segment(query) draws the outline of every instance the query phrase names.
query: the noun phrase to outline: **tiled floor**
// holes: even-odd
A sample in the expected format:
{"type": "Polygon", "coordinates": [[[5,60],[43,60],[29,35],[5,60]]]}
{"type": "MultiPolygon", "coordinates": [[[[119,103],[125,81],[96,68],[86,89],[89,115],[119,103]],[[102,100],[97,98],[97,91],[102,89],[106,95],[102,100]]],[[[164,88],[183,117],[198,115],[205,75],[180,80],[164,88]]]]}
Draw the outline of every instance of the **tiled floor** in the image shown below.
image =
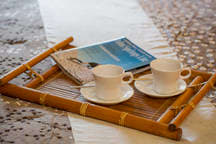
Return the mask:
{"type": "MultiPolygon", "coordinates": [[[[177,54],[178,58],[183,62],[185,66],[188,66],[198,70],[212,72],[216,72],[216,0],[200,0],[196,1],[188,0],[139,0],[143,8],[152,19],[162,34],[168,41],[170,46],[172,46],[177,54]]],[[[216,106],[216,91],[211,91],[208,97],[211,102],[216,106]]]]}
{"type": "MultiPolygon", "coordinates": [[[[31,144],[52,143],[57,143],[61,144],[70,143],[74,143],[73,136],[71,132],[71,127],[67,116],[65,112],[50,108],[7,97],[5,96],[0,96],[0,143],[3,144],[12,143],[21,144],[25,144],[33,143],[31,144]]],[[[47,48],[47,43],[42,21],[37,0],[7,0],[1,1],[0,8],[0,75],[2,75],[13,69],[15,67],[26,61],[35,55],[36,55],[47,48]]],[[[14,82],[17,84],[22,84],[30,79],[25,73],[20,76],[14,82]]],[[[40,72],[42,67],[44,68],[49,66],[49,62],[45,61],[34,69],[38,72],[40,72]]]]}
{"type": "Polygon", "coordinates": [[[139,0],[144,9],[153,20],[156,25],[160,30],[163,35],[169,42],[170,46],[174,47],[175,52],[176,51],[179,58],[186,66],[190,66],[195,69],[203,71],[216,72],[216,13],[216,1],[212,0],[198,0],[200,1],[182,0],[178,1],[174,0],[139,0]]]}

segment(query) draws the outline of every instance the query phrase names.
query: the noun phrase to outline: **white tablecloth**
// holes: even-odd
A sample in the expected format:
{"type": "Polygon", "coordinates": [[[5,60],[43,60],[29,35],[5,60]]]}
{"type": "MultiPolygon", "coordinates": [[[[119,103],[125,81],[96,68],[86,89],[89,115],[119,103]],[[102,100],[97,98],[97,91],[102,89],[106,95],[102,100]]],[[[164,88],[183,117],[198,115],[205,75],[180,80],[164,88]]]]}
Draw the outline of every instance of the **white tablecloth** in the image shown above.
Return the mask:
{"type": "MultiPolygon", "coordinates": [[[[171,57],[176,58],[175,54],[170,47],[167,46],[167,42],[162,37],[158,30],[153,23],[147,16],[139,4],[136,0],[39,0],[41,13],[44,24],[47,37],[50,46],[70,36],[73,36],[75,40],[73,44],[80,46],[103,41],[113,39],[121,36],[125,36],[144,49],[158,57],[171,57]]],[[[69,114],[69,116],[75,140],[77,144],[112,144],[110,143],[126,144],[161,143],[175,143],[175,141],[131,129],[118,126],[113,124],[89,118],[84,118],[81,116],[74,114],[69,114]]],[[[201,144],[205,143],[212,144],[216,143],[216,109],[205,98],[201,103],[182,124],[183,132],[183,137],[181,141],[177,143],[188,143],[201,144]]]]}

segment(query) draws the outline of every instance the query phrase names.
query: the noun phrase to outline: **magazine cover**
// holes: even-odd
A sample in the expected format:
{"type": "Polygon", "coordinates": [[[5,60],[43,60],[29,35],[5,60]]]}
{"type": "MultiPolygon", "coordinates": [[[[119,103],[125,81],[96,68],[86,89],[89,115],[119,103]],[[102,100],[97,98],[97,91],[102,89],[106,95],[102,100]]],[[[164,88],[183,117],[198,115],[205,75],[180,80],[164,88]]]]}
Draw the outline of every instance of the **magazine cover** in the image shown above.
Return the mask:
{"type": "Polygon", "coordinates": [[[90,76],[91,75],[92,75],[86,64],[90,64],[90,66],[95,66],[98,64],[111,64],[118,65],[122,67],[127,71],[128,71],[145,67],[149,65],[151,61],[155,59],[155,57],[150,54],[136,45],[130,41],[125,37],[122,37],[117,39],[87,46],[77,48],[73,48],[68,50],[57,52],[51,55],[56,62],[65,73],[71,77],[72,77],[79,81],[83,81],[84,83],[89,81],[93,79],[91,78],[87,80],[83,80],[90,76]],[[87,76],[83,76],[85,72],[90,74],[87,76]]]}

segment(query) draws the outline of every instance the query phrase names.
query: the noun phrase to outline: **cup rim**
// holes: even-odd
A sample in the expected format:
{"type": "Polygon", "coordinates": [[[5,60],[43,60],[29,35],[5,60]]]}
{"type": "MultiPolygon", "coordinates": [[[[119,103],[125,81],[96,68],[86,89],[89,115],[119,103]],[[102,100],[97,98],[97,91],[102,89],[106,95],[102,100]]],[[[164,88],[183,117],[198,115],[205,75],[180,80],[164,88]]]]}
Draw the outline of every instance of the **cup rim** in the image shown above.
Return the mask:
{"type": "Polygon", "coordinates": [[[94,75],[98,77],[105,78],[116,78],[123,74],[125,71],[121,66],[110,64],[102,64],[104,65],[99,65],[95,67],[91,70],[94,75]],[[103,66],[110,66],[114,67],[119,68],[121,69],[121,73],[117,75],[110,76],[100,75],[95,73],[94,71],[99,68],[101,67],[105,67],[103,66]]]}
{"type": "Polygon", "coordinates": [[[180,71],[183,67],[182,63],[177,59],[167,58],[159,58],[154,60],[150,63],[150,64],[151,69],[154,69],[158,71],[165,72],[176,72],[180,71]],[[179,63],[180,67],[178,69],[174,70],[163,70],[156,68],[158,67],[153,66],[154,63],[158,61],[160,61],[161,60],[169,60],[174,61],[178,63],[179,63]]]}

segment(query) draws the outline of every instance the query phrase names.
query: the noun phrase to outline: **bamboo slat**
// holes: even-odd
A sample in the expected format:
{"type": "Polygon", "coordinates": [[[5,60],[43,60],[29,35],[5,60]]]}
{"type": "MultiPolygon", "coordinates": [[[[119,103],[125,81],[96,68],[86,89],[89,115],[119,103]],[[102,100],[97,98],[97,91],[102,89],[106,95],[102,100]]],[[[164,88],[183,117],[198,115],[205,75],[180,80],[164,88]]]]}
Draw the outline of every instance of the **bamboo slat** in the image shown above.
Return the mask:
{"type": "MultiPolygon", "coordinates": [[[[54,65],[42,74],[41,75],[45,80],[47,79],[53,74],[60,70],[60,69],[57,65],[56,63],[55,65],[54,65]]],[[[27,87],[32,88],[36,88],[38,85],[39,84],[42,82],[40,77],[37,77],[31,80],[31,81],[24,85],[27,87]]],[[[76,47],[72,45],[68,45],[64,47],[63,46],[62,50],[73,48],[74,48],[76,47]]]]}
{"type": "Polygon", "coordinates": [[[180,125],[183,121],[195,107],[201,100],[207,92],[211,89],[213,85],[216,81],[216,73],[212,75],[208,81],[207,84],[204,85],[199,91],[192,99],[182,111],[173,119],[169,125],[169,128],[171,131],[176,129],[176,128],[180,126],[180,125]]]}
{"type": "MultiPolygon", "coordinates": [[[[3,86],[0,87],[0,93],[13,97],[19,98],[25,100],[32,102],[41,104],[57,108],[71,112],[88,116],[94,118],[106,121],[117,124],[123,124],[119,122],[122,118],[122,112],[101,106],[90,104],[89,103],[86,107],[86,103],[81,102],[74,100],[67,99],[46,93],[41,92],[37,90],[25,87],[17,86],[13,84],[8,83],[3,86]],[[83,109],[81,113],[82,108],[85,108],[84,113],[84,115],[83,113],[83,109]]],[[[156,135],[165,137],[176,140],[180,140],[182,135],[182,131],[180,127],[174,131],[169,131],[168,129],[168,125],[166,124],[160,123],[130,114],[126,114],[128,115],[124,118],[124,126],[147,132],[156,135]]]]}
{"type": "Polygon", "coordinates": [[[191,76],[193,80],[195,76],[200,76],[205,80],[203,81],[207,81],[212,75],[212,73],[200,71],[192,69],[191,72],[192,72],[191,76]]]}
{"type": "MultiPolygon", "coordinates": [[[[149,119],[156,121],[166,110],[171,104],[175,101],[176,97],[174,97],[166,99],[159,99],[153,98],[141,93],[134,88],[134,93],[133,97],[126,101],[125,102],[114,105],[104,106],[115,110],[116,110],[125,112],[149,119]]],[[[70,97],[71,99],[75,99],[82,102],[87,102],[80,93],[79,89],[72,89],[69,87],[76,85],[74,81],[70,79],[60,71],[52,75],[50,75],[49,80],[45,81],[39,85],[38,85],[37,89],[44,92],[48,92],[52,94],[64,97],[70,97]]]]}
{"type": "MultiPolygon", "coordinates": [[[[59,43],[53,47],[38,55],[32,58],[32,59],[25,63],[27,66],[31,67],[35,65],[49,56],[49,55],[57,50],[58,50],[66,46],[71,42],[74,40],[72,39],[74,38],[70,37],[69,38],[59,43]]],[[[6,84],[6,83],[14,78],[27,70],[27,67],[24,65],[22,65],[20,66],[6,74],[0,79],[0,85],[2,85],[6,84]]]]}
{"type": "MultiPolygon", "coordinates": [[[[59,70],[60,70],[58,66],[56,65],[53,66],[45,72],[42,74],[41,75],[44,79],[48,79],[50,75],[54,74],[55,73],[59,70]]],[[[36,78],[29,82],[30,83],[25,84],[26,87],[32,88],[36,88],[38,84],[42,83],[41,82],[41,79],[38,77],[36,77],[36,78]]]]}
{"type": "MultiPolygon", "coordinates": [[[[191,88],[189,87],[183,94],[179,96],[175,102],[170,106],[170,108],[168,108],[166,112],[162,113],[164,114],[156,121],[163,123],[169,123],[175,116],[175,112],[172,108],[176,108],[181,106],[181,105],[186,103],[193,95],[195,90],[195,88],[191,88]]],[[[199,84],[203,82],[203,78],[201,76],[197,76],[191,83],[190,86],[199,84]]]]}

